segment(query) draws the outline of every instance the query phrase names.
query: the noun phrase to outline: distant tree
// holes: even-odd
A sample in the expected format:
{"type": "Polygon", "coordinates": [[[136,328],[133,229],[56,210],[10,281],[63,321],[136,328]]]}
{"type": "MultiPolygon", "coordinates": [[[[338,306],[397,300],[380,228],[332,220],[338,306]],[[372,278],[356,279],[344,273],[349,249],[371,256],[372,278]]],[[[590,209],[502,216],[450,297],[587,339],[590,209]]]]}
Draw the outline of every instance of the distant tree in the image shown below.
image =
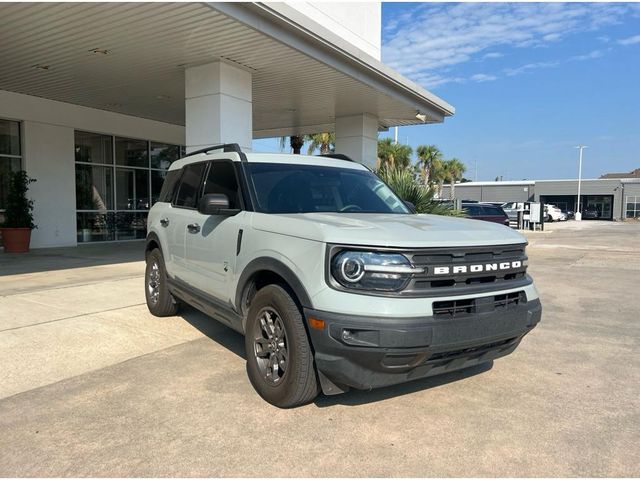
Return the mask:
{"type": "Polygon", "coordinates": [[[461,179],[463,174],[466,170],[466,166],[457,158],[453,158],[445,162],[446,166],[446,176],[450,183],[450,197],[451,199],[455,198],[455,183],[461,179]]]}
{"type": "Polygon", "coordinates": [[[293,135],[288,137],[286,136],[280,137],[280,150],[284,150],[288,139],[289,145],[292,150],[293,154],[300,154],[302,148],[304,144],[304,135],[293,135]]]}
{"type": "Polygon", "coordinates": [[[306,141],[310,142],[308,148],[308,154],[311,155],[318,149],[321,154],[327,154],[335,151],[335,133],[331,132],[327,132],[310,135],[306,135],[305,138],[306,141]]]}
{"type": "Polygon", "coordinates": [[[423,185],[429,185],[431,180],[432,170],[437,167],[439,162],[442,162],[443,156],[441,151],[434,145],[421,145],[417,147],[416,151],[418,159],[418,164],[423,185]]]}
{"type": "Polygon", "coordinates": [[[411,166],[411,161],[412,149],[407,145],[393,143],[390,138],[386,138],[378,141],[378,150],[377,169],[380,170],[387,167],[393,168],[406,169],[411,166]]]}

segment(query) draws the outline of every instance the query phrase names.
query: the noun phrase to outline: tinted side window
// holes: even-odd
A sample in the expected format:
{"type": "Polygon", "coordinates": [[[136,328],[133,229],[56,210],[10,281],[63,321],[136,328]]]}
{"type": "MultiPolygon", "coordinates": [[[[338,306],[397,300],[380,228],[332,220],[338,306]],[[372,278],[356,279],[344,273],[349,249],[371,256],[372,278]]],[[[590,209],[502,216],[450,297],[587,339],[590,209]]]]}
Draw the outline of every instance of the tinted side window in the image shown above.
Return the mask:
{"type": "Polygon", "coordinates": [[[478,216],[482,215],[481,211],[479,206],[474,204],[468,204],[461,207],[465,210],[466,210],[468,215],[471,216],[478,216]]]}
{"type": "Polygon", "coordinates": [[[206,163],[197,163],[195,164],[191,164],[184,167],[184,173],[181,180],[176,200],[174,205],[190,208],[195,208],[197,204],[201,184],[206,163]]]}
{"type": "Polygon", "coordinates": [[[499,208],[494,206],[483,206],[484,215],[499,216],[504,216],[503,210],[499,208]]]}
{"type": "Polygon", "coordinates": [[[164,180],[159,196],[158,201],[163,202],[171,203],[178,182],[180,178],[181,170],[171,170],[173,171],[168,171],[164,180]]]}
{"type": "Polygon", "coordinates": [[[229,208],[234,209],[241,207],[239,192],[239,186],[232,161],[213,161],[206,180],[203,194],[225,194],[229,200],[229,208]]]}

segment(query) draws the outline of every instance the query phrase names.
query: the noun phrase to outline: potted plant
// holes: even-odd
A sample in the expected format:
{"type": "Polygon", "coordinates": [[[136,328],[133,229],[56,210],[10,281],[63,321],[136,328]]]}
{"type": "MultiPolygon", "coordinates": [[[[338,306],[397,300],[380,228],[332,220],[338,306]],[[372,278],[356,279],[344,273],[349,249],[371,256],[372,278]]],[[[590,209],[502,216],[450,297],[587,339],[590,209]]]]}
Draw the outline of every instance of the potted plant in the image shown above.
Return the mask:
{"type": "Polygon", "coordinates": [[[32,229],[37,228],[33,221],[33,201],[27,198],[27,193],[30,183],[35,182],[35,179],[30,178],[25,171],[16,171],[11,175],[6,208],[4,215],[5,219],[2,225],[2,234],[4,249],[6,253],[21,253],[29,251],[30,238],[32,229]]]}

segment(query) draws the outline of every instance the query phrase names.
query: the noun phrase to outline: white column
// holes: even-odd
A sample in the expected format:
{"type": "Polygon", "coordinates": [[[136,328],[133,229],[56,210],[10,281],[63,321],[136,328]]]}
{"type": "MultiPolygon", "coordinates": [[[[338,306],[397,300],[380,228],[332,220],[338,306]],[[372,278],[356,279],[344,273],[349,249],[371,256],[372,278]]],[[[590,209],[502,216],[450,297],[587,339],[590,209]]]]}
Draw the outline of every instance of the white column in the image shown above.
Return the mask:
{"type": "Polygon", "coordinates": [[[364,164],[373,169],[375,167],[377,159],[377,144],[378,120],[376,116],[365,113],[351,116],[336,117],[335,123],[336,153],[341,153],[350,157],[354,160],[364,164]]]}
{"type": "Polygon", "coordinates": [[[220,61],[185,69],[186,144],[188,152],[212,145],[226,143],[238,143],[243,150],[250,150],[252,138],[252,77],[251,72],[220,61]]]}
{"type": "Polygon", "coordinates": [[[23,125],[24,145],[23,167],[31,178],[38,180],[29,186],[28,197],[34,201],[34,222],[38,228],[32,231],[31,248],[70,246],[76,246],[76,215],[74,145],[74,128],[30,121],[24,121],[23,125]]]}

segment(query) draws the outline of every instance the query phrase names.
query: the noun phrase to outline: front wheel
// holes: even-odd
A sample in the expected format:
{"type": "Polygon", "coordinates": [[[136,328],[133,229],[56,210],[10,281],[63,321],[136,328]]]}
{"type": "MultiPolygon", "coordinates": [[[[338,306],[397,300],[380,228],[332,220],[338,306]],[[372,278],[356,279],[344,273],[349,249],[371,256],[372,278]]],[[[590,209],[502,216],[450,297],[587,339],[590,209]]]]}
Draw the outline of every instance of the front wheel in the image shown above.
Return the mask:
{"type": "Polygon", "coordinates": [[[281,408],[295,407],[312,401],[318,394],[318,383],[316,377],[312,352],[299,308],[288,292],[280,285],[270,285],[258,291],[253,300],[248,315],[245,337],[245,345],[247,361],[247,373],[253,386],[263,399],[272,404],[281,408]]]}
{"type": "Polygon", "coordinates": [[[153,249],[147,257],[145,276],[145,296],[147,305],[150,312],[155,316],[162,317],[175,315],[178,310],[178,305],[168,288],[166,271],[162,254],[159,249],[153,249]]]}

